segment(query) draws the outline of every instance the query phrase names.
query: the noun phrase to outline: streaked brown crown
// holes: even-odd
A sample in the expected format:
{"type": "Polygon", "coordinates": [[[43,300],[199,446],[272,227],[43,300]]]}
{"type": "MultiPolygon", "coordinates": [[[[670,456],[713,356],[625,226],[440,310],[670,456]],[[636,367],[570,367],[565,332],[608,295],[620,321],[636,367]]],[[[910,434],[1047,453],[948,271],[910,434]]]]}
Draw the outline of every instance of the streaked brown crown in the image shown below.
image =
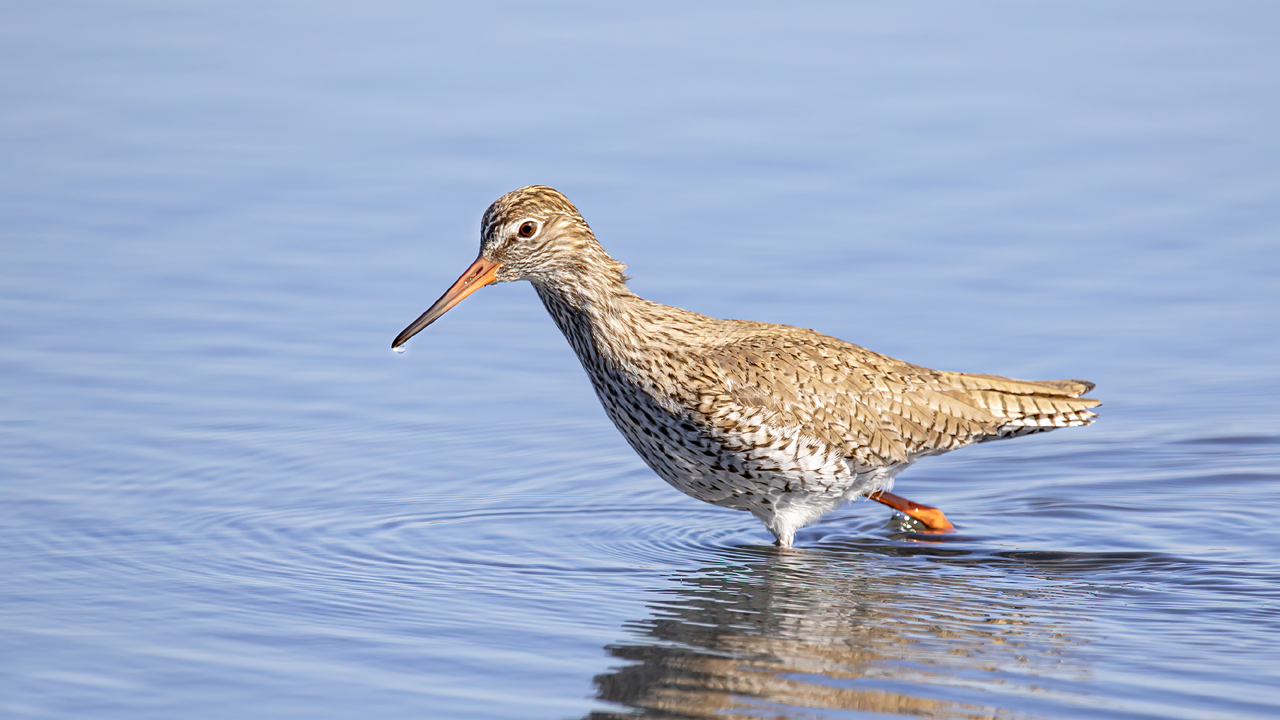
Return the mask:
{"type": "Polygon", "coordinates": [[[481,223],[481,256],[503,265],[496,278],[502,282],[525,279],[539,285],[569,289],[574,285],[625,284],[624,265],[610,257],[600,245],[590,227],[574,205],[560,192],[547,186],[533,185],[510,192],[495,201],[484,213],[481,223]],[[536,225],[535,233],[528,237],[521,235],[521,227],[527,221],[536,225]]]}

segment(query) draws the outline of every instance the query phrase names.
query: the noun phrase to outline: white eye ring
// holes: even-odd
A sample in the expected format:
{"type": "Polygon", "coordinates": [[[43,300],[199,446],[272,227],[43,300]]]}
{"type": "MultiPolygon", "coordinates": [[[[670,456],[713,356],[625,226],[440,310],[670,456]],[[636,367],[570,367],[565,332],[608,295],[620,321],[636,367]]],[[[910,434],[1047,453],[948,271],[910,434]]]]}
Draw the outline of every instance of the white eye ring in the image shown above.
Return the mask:
{"type": "Polygon", "coordinates": [[[539,229],[538,223],[534,220],[526,219],[520,223],[515,234],[521,238],[531,238],[536,235],[539,229]]]}

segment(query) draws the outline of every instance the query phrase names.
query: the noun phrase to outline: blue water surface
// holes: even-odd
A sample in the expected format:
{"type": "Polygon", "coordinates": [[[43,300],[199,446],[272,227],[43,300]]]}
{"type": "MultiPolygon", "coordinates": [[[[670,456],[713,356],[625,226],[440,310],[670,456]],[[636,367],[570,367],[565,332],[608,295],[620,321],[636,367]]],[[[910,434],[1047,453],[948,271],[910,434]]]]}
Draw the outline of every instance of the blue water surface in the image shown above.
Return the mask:
{"type": "Polygon", "coordinates": [[[1280,6],[1264,3],[285,3],[0,3],[0,716],[8,718],[871,718],[1271,718],[1280,709],[1280,142],[1280,6]],[[931,537],[874,503],[854,503],[798,534],[798,553],[778,552],[756,519],[685,497],[657,479],[609,424],[572,352],[526,284],[499,285],[476,293],[396,355],[388,345],[475,258],[480,214],[501,193],[532,183],[555,185],[575,202],[644,297],[706,313],[806,326],[927,367],[1032,378],[1087,377],[1104,403],[1099,424],[930,458],[899,477],[896,492],[944,509],[960,531],[931,537]]]}

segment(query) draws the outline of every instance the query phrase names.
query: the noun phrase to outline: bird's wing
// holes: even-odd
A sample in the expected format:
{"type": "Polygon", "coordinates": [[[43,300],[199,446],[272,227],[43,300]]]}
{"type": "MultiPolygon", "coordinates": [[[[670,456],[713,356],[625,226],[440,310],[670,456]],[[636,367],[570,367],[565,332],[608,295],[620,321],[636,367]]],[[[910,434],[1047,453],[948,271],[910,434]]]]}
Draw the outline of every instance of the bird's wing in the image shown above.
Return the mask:
{"type": "Polygon", "coordinates": [[[956,448],[997,432],[1001,422],[942,373],[895,360],[841,340],[798,328],[740,322],[731,334],[711,341],[700,353],[701,380],[695,389],[698,413],[725,431],[763,426],[792,429],[841,453],[859,465],[873,467],[906,462],[922,453],[956,448]]]}

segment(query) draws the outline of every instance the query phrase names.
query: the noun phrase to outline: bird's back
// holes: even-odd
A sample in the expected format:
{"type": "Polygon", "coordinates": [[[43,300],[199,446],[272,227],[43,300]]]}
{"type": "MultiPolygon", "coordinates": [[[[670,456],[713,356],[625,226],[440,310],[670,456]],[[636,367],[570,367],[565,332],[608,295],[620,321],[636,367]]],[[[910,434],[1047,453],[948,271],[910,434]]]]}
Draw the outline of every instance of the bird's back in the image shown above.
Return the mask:
{"type": "Polygon", "coordinates": [[[1090,424],[1096,416],[1089,409],[1100,404],[1097,399],[1079,397],[1094,387],[1092,383],[1078,380],[1022,381],[991,375],[938,371],[907,363],[807,329],[749,321],[703,318],[702,340],[685,349],[682,402],[704,422],[729,432],[767,425],[791,428],[840,452],[859,467],[876,467],[894,465],[971,444],[1058,428],[1090,424]]]}

